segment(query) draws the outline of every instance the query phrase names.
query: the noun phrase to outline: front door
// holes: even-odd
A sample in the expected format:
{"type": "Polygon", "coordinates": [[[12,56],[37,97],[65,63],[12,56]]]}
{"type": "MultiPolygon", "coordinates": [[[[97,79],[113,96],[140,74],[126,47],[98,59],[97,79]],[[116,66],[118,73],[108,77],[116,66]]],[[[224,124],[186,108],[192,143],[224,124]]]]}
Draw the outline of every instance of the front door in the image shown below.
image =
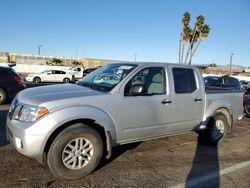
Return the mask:
{"type": "Polygon", "coordinates": [[[167,77],[166,71],[164,67],[149,67],[141,70],[128,82],[124,88],[124,99],[121,100],[121,107],[122,107],[119,111],[119,113],[123,114],[120,137],[121,142],[126,142],[158,136],[165,135],[167,132],[169,123],[171,122],[171,96],[168,90],[168,86],[167,77]]]}

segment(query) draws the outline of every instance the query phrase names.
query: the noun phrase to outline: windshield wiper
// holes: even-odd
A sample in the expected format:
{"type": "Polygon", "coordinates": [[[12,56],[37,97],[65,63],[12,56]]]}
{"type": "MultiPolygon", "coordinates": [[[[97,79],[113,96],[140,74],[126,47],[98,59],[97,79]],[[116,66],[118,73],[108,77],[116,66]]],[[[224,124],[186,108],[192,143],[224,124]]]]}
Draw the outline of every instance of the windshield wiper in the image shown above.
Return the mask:
{"type": "Polygon", "coordinates": [[[83,86],[91,89],[103,92],[107,92],[105,88],[97,85],[95,84],[86,83],[78,82],[77,85],[83,86]]]}

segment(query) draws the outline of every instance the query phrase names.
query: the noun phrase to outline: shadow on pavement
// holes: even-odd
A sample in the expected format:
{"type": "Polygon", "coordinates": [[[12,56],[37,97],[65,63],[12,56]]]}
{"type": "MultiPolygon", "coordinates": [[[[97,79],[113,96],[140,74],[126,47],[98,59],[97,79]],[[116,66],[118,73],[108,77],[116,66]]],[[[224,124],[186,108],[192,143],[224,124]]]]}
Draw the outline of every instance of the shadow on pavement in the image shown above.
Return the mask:
{"type": "Polygon", "coordinates": [[[117,158],[127,151],[130,150],[132,150],[138,147],[142,142],[135,142],[137,143],[133,143],[117,146],[113,148],[112,149],[112,154],[110,159],[106,159],[104,155],[103,158],[101,162],[98,167],[97,167],[95,171],[97,171],[105,166],[110,163],[117,158]]]}
{"type": "Polygon", "coordinates": [[[200,138],[198,138],[195,157],[194,157],[191,170],[190,171],[186,180],[185,187],[185,188],[194,187],[208,187],[219,188],[220,186],[220,176],[219,172],[220,172],[219,162],[218,155],[218,147],[216,146],[212,146],[200,143],[200,138]],[[199,184],[197,180],[201,180],[199,184]]]}
{"type": "Polygon", "coordinates": [[[0,107],[0,147],[1,147],[8,144],[9,143],[6,139],[6,123],[5,119],[6,121],[6,115],[7,117],[8,110],[2,110],[0,107]]]}

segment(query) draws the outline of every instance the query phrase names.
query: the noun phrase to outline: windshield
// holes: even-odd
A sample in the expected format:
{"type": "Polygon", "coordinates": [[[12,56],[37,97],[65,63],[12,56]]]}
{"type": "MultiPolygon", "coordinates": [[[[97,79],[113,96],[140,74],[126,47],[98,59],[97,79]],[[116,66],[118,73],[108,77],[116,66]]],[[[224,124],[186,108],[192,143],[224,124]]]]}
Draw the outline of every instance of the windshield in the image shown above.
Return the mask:
{"type": "Polygon", "coordinates": [[[45,74],[50,71],[48,70],[46,70],[40,73],[45,74]]]}
{"type": "Polygon", "coordinates": [[[112,90],[117,84],[131,72],[137,65],[133,64],[109,64],[99,68],[82,79],[77,83],[79,85],[91,88],[95,90],[106,92],[108,92],[112,90]]]}

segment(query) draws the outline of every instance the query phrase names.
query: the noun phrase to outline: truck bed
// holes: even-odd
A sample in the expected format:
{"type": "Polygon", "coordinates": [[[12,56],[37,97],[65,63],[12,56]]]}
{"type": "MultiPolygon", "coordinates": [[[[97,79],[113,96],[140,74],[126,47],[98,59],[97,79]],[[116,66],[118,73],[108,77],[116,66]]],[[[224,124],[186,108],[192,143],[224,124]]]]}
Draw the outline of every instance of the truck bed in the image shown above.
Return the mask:
{"type": "Polygon", "coordinates": [[[231,113],[233,114],[234,119],[233,119],[234,121],[238,119],[243,113],[242,109],[243,99],[243,92],[239,91],[241,90],[232,89],[217,87],[206,86],[205,89],[207,101],[206,107],[206,111],[208,112],[210,111],[209,108],[213,109],[212,108],[211,105],[213,105],[214,101],[220,102],[218,101],[223,101],[223,103],[227,103],[228,108],[231,109],[231,113]]]}

